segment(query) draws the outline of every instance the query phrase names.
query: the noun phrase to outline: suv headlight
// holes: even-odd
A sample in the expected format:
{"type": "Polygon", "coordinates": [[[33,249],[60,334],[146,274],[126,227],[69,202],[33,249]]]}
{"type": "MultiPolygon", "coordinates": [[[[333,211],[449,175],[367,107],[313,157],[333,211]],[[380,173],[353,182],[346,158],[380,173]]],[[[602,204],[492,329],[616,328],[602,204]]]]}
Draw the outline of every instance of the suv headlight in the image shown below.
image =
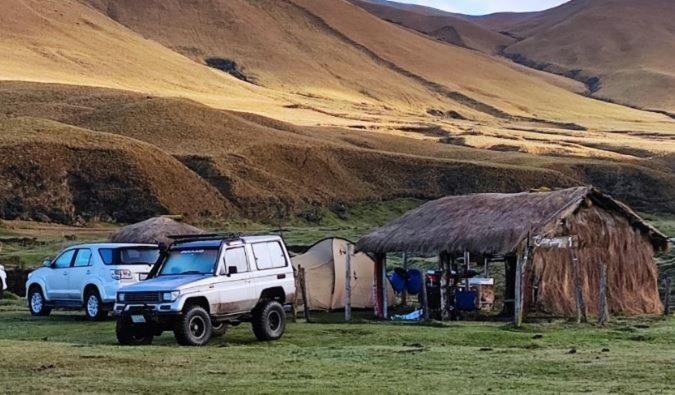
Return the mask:
{"type": "Polygon", "coordinates": [[[173,291],[169,292],[163,292],[162,295],[162,301],[165,302],[174,302],[180,295],[180,291],[173,291]]]}
{"type": "Polygon", "coordinates": [[[125,293],[117,293],[117,301],[120,302],[124,302],[125,300],[125,293]]]}

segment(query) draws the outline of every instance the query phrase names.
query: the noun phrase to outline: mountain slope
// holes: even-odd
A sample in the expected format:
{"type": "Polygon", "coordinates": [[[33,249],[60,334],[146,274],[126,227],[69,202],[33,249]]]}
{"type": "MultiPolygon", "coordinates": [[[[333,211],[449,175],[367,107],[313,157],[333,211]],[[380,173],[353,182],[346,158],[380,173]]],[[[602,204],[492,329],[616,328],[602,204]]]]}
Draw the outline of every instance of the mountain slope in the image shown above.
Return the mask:
{"type": "MultiPolygon", "coordinates": [[[[675,2],[668,0],[575,0],[553,9],[501,22],[500,29],[521,40],[507,47],[505,53],[516,60],[553,72],[570,75],[586,82],[594,92],[594,96],[643,108],[675,112],[675,2]]],[[[486,17],[487,23],[495,23],[495,18],[486,17]]],[[[479,17],[475,22],[482,23],[479,17]]]]}
{"type": "Polygon", "coordinates": [[[439,40],[452,44],[478,50],[487,53],[498,53],[501,48],[514,42],[514,39],[480,26],[459,16],[441,12],[433,13],[424,7],[403,7],[398,3],[385,1],[359,0],[349,0],[354,4],[383,19],[390,21],[426,34],[439,40]]]}

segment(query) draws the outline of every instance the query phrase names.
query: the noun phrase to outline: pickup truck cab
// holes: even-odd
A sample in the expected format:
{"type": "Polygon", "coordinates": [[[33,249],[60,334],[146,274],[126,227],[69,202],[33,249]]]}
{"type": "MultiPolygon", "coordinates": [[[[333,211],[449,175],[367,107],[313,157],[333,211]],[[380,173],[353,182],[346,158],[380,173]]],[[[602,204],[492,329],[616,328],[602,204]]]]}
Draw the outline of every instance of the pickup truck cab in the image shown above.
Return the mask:
{"type": "Polygon", "coordinates": [[[163,331],[172,330],[179,344],[197,346],[205,345],[213,335],[223,335],[229,326],[247,321],[252,323],[253,331],[259,340],[276,340],[284,334],[286,318],[283,305],[293,301],[295,293],[294,274],[286,248],[281,238],[277,236],[251,236],[245,237],[214,235],[201,235],[177,238],[162,254],[162,258],[146,281],[125,287],[118,291],[114,312],[117,317],[117,336],[119,343],[126,345],[151,343],[154,336],[159,336],[163,331]]]}
{"type": "Polygon", "coordinates": [[[48,316],[53,308],[64,308],[79,309],[84,308],[87,319],[94,321],[104,319],[114,304],[117,292],[120,287],[144,280],[160,256],[159,246],[150,244],[95,243],[78,245],[66,248],[53,260],[45,260],[42,267],[31,272],[26,283],[28,306],[33,316],[48,316]]]}

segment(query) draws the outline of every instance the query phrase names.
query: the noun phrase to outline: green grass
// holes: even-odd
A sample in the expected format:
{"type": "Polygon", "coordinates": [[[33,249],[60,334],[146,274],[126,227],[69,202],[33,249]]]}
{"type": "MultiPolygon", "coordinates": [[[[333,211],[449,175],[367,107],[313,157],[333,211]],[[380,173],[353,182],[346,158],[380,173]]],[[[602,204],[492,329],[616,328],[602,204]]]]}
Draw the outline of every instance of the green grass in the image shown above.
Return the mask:
{"type": "Polygon", "coordinates": [[[4,392],[116,392],[133,393],[164,392],[349,393],[363,393],[375,391],[409,393],[440,392],[483,393],[487,392],[538,393],[583,392],[615,392],[628,393],[673,391],[675,358],[675,321],[658,318],[615,319],[607,329],[564,322],[528,323],[525,328],[517,330],[504,323],[484,322],[458,322],[428,325],[372,322],[367,320],[368,313],[359,313],[355,323],[340,323],[339,313],[314,316],[320,323],[289,323],[286,335],[279,341],[266,343],[256,342],[248,324],[242,324],[203,348],[186,348],[175,345],[172,334],[166,333],[151,346],[123,347],[116,345],[113,322],[85,323],[80,314],[55,312],[51,317],[34,318],[14,301],[0,305],[0,381],[4,392]]]}

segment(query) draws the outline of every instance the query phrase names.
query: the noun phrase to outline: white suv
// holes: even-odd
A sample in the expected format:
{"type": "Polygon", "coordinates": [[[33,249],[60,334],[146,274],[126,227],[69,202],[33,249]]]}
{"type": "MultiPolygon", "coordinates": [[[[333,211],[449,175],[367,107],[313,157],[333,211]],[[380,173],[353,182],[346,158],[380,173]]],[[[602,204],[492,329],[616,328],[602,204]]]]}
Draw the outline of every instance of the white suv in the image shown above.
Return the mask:
{"type": "Polygon", "coordinates": [[[172,330],[179,344],[197,346],[205,345],[213,335],[223,335],[229,326],[250,320],[255,335],[260,340],[276,340],[284,334],[286,319],[284,305],[293,301],[295,294],[294,274],[286,248],[281,238],[277,236],[255,236],[245,237],[214,235],[199,235],[176,238],[170,247],[163,250],[160,262],[154,267],[148,280],[119,289],[113,313],[117,316],[117,337],[120,345],[150,344],[154,336],[159,336],[163,331],[172,330]]]}
{"type": "Polygon", "coordinates": [[[133,244],[99,243],[73,246],[65,249],[53,260],[45,260],[42,267],[30,273],[26,284],[28,305],[32,314],[36,316],[45,316],[50,314],[52,308],[84,308],[86,316],[91,321],[104,319],[114,303],[117,291],[120,287],[144,280],[160,256],[159,246],[150,244],[133,244]]]}
{"type": "Polygon", "coordinates": [[[6,278],[7,280],[7,275],[5,271],[4,266],[0,265],[0,300],[3,299],[5,290],[7,289],[7,285],[6,278]]]}

